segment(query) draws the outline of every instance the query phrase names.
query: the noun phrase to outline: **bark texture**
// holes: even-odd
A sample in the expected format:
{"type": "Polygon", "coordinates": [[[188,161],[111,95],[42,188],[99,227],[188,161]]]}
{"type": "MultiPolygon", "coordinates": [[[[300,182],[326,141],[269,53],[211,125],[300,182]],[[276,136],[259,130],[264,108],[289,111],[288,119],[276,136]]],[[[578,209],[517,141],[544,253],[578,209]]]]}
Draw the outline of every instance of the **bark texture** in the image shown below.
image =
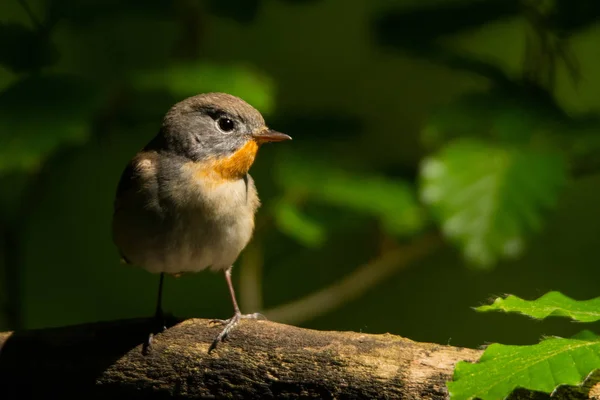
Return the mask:
{"type": "MultiPolygon", "coordinates": [[[[451,378],[454,365],[460,360],[476,361],[482,352],[476,350],[416,342],[388,334],[378,335],[344,332],[315,331],[266,321],[244,321],[232,332],[230,341],[220,344],[212,354],[207,353],[210,343],[221,327],[210,326],[208,320],[195,319],[183,321],[173,321],[169,329],[155,337],[150,355],[142,355],[141,346],[149,329],[147,320],[131,320],[13,333],[0,333],[0,399],[63,398],[69,394],[81,399],[99,398],[106,399],[238,398],[249,399],[295,398],[335,399],[447,399],[445,382],[451,378]]],[[[517,398],[532,398],[531,394],[523,393],[517,398]]]]}

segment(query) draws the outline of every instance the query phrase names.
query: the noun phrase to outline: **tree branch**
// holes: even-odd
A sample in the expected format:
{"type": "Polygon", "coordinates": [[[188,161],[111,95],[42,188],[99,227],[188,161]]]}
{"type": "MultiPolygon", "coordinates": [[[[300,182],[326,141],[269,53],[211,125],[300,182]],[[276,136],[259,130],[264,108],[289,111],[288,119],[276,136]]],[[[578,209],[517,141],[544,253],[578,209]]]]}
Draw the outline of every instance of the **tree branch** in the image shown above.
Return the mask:
{"type": "MultiPolygon", "coordinates": [[[[445,382],[451,379],[454,366],[460,360],[477,361],[482,351],[428,343],[420,343],[389,334],[377,335],[348,332],[314,331],[267,321],[242,321],[229,340],[211,353],[207,353],[210,344],[221,327],[210,327],[207,320],[168,321],[170,328],[155,337],[150,355],[141,354],[142,345],[152,321],[142,319],[100,323],[32,331],[0,333],[0,398],[4,400],[32,398],[42,398],[121,399],[164,399],[229,398],[262,399],[284,398],[355,399],[385,398],[392,399],[444,399],[448,397],[445,382]]],[[[514,393],[511,399],[532,399],[532,393],[522,390],[514,393]]]]}
{"type": "Polygon", "coordinates": [[[232,334],[230,341],[220,345],[212,354],[207,354],[208,346],[221,327],[209,327],[208,320],[187,320],[154,337],[152,352],[147,356],[141,355],[141,344],[149,327],[147,320],[130,320],[15,333],[0,333],[0,396],[3,400],[29,398],[60,398],[71,394],[79,398],[142,398],[146,399],[181,398],[185,399],[211,397],[222,398],[404,398],[441,399],[446,397],[445,381],[450,378],[454,364],[459,360],[476,360],[480,351],[417,342],[391,335],[373,335],[348,332],[323,332],[298,328],[266,321],[243,321],[232,334]]]}

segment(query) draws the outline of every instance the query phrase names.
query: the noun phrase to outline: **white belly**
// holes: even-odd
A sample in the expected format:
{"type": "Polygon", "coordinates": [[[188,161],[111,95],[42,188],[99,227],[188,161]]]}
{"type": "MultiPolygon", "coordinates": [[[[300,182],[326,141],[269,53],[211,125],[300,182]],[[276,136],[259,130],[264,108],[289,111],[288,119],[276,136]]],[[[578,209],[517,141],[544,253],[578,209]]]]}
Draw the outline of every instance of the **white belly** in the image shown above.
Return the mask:
{"type": "Polygon", "coordinates": [[[164,224],[169,228],[161,232],[157,240],[156,251],[147,252],[148,257],[138,264],[153,273],[164,272],[174,274],[182,272],[196,272],[209,268],[215,270],[224,270],[232,265],[251,238],[254,227],[254,215],[259,201],[253,183],[240,180],[221,182],[215,185],[204,182],[192,186],[188,184],[181,187],[179,192],[175,194],[173,203],[178,212],[164,224]]]}

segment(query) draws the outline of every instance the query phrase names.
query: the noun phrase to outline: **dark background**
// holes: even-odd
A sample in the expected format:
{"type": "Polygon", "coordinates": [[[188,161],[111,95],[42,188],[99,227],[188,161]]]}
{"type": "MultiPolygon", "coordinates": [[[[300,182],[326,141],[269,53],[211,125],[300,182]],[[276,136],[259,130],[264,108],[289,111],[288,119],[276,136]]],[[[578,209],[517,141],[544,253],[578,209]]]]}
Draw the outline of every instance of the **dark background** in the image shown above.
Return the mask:
{"type": "MultiPolygon", "coordinates": [[[[36,328],[152,315],[158,278],[142,270],[121,264],[110,237],[112,203],[117,181],[127,160],[157,132],[162,116],[172,104],[188,96],[207,91],[224,91],[239,95],[262,111],[269,125],[294,137],[292,142],[263,147],[251,171],[263,200],[255,238],[233,269],[243,312],[269,311],[337,283],[361,266],[402,248],[406,255],[420,245],[424,253],[405,261],[399,255],[394,272],[371,285],[366,277],[355,287],[365,292],[353,298],[339,298],[341,305],[329,311],[327,301],[313,306],[304,314],[277,314],[276,320],[311,328],[397,334],[416,340],[474,347],[488,342],[531,344],[545,334],[572,335],[583,327],[559,319],[538,322],[515,315],[477,314],[472,308],[499,294],[510,293],[531,299],[555,289],[579,300],[599,295],[600,197],[596,147],[580,143],[581,158],[568,158],[569,176],[539,232],[529,235],[525,251],[515,259],[500,258],[485,269],[468,260],[458,244],[438,237],[439,219],[418,197],[422,162],[450,139],[431,145],[433,115],[446,109],[446,125],[454,136],[466,135],[463,128],[487,118],[485,103],[455,108],[468,93],[490,93],[499,86],[510,94],[535,93],[535,100],[552,98],[557,108],[543,115],[593,115],[600,110],[600,7],[596,0],[545,1],[221,0],[217,1],[3,0],[0,6],[0,210],[1,330],[36,328]]],[[[165,308],[180,317],[229,318],[231,306],[223,275],[204,272],[165,281],[165,308]]],[[[510,132],[516,132],[530,110],[505,97],[501,107],[524,112],[508,122],[510,132]]],[[[593,123],[586,131],[591,138],[600,131],[593,123]]]]}

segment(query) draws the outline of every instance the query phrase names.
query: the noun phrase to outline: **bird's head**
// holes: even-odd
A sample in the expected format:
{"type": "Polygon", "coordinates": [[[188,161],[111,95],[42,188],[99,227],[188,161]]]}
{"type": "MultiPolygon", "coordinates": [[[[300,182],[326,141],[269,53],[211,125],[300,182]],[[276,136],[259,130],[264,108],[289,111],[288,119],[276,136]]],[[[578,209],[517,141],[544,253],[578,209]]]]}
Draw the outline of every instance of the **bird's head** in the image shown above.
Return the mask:
{"type": "Polygon", "coordinates": [[[166,114],[160,132],[150,145],[148,149],[165,151],[184,158],[200,165],[211,166],[225,178],[238,178],[246,174],[253,162],[259,147],[262,143],[290,140],[290,136],[268,128],[260,112],[240,98],[224,93],[207,93],[188,98],[174,105],[166,114]]]}

